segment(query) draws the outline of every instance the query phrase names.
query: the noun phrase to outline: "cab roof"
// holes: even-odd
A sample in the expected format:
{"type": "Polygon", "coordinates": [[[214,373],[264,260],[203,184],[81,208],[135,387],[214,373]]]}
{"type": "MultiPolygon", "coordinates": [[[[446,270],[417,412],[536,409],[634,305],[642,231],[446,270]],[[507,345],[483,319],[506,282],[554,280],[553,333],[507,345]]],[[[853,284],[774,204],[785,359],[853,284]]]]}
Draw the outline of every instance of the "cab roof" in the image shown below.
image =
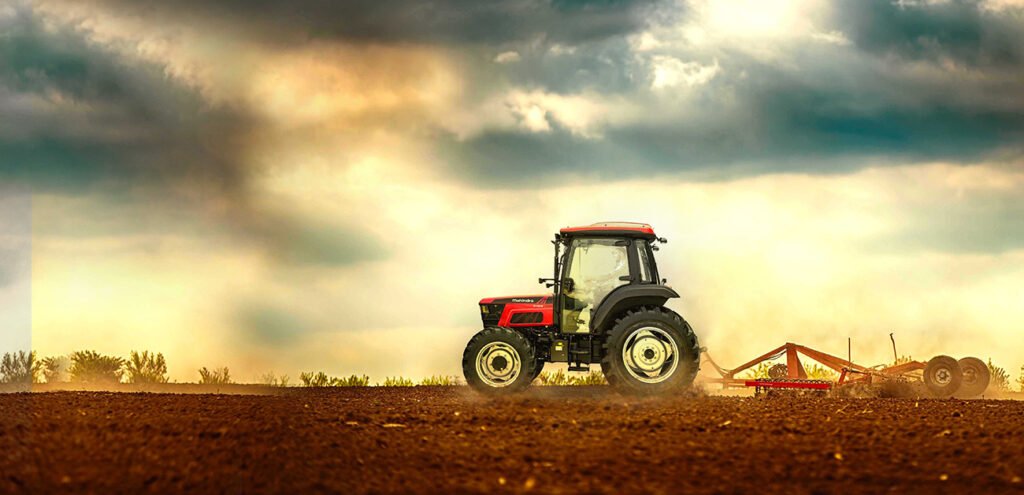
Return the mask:
{"type": "Polygon", "coordinates": [[[559,234],[564,237],[583,236],[603,236],[634,237],[652,240],[657,238],[652,228],[649,224],[629,222],[600,222],[589,225],[573,227],[567,227],[560,229],[559,234]]]}

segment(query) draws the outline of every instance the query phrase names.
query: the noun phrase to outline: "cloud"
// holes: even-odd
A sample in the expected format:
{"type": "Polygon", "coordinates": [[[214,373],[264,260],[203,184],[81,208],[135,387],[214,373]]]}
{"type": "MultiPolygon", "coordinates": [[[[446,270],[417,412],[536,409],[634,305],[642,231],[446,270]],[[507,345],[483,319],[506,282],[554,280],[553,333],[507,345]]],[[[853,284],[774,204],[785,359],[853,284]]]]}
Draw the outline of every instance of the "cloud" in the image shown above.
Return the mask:
{"type": "Polygon", "coordinates": [[[512,51],[505,51],[495,56],[494,61],[499,64],[512,63],[519,61],[521,58],[518,52],[512,51]]]}
{"type": "Polygon", "coordinates": [[[0,131],[0,175],[27,181],[42,190],[69,188],[160,186],[179,191],[198,186],[226,194],[244,187],[245,172],[236,153],[253,124],[241,109],[209,108],[196,94],[168,80],[158,66],[129,63],[113,53],[91,44],[78,33],[67,28],[47,26],[28,9],[20,9],[18,20],[0,40],[0,108],[11,111],[17,120],[5,119],[0,131]]]}
{"type": "Polygon", "coordinates": [[[716,60],[712,65],[703,65],[697,62],[685,62],[670,56],[657,56],[652,59],[652,69],[653,75],[651,85],[653,89],[664,89],[682,86],[698,86],[706,84],[712,80],[720,69],[716,60]]]}
{"type": "Polygon", "coordinates": [[[219,230],[264,247],[271,257],[285,264],[341,265],[379,258],[383,252],[355,225],[330,225],[303,218],[285,208],[269,208],[265,197],[254,190],[252,178],[262,171],[250,158],[251,150],[268,134],[265,122],[243,105],[210,103],[196,87],[169,76],[165,65],[126,56],[111,45],[99,44],[73,25],[48,21],[27,7],[15,8],[8,32],[0,40],[0,110],[11,117],[0,120],[0,182],[30,184],[37,193],[102,198],[107,215],[84,222],[68,222],[57,216],[42,230],[54,234],[91,235],[140,233],[197,232],[219,223],[219,230]],[[165,221],[157,225],[149,222],[156,217],[165,221]]]}
{"type": "Polygon", "coordinates": [[[272,0],[184,0],[171,4],[158,0],[91,0],[92,4],[133,16],[143,16],[154,22],[161,20],[221,29],[256,37],[272,43],[296,44],[316,40],[325,40],[377,43],[503,44],[543,37],[556,42],[581,43],[626,34],[641,28],[644,22],[643,12],[655,2],[641,1],[486,0],[472,2],[445,0],[414,4],[401,0],[360,0],[340,2],[329,0],[302,0],[283,4],[272,0]]]}
{"type": "Polygon", "coordinates": [[[900,7],[889,2],[843,2],[823,8],[824,4],[737,2],[690,3],[666,20],[652,20],[646,30],[630,37],[587,44],[569,56],[525,52],[522,62],[504,69],[516,95],[544,95],[545,101],[588,101],[593,109],[584,129],[563,121],[539,98],[521,99],[511,107],[519,128],[497,123],[479,126],[478,132],[441,142],[456,176],[480,185],[510,187],[552,184],[564,180],[591,180],[685,173],[692,177],[717,178],[779,172],[840,173],[884,163],[916,163],[943,161],[965,164],[992,158],[1020,161],[1024,131],[1024,65],[1018,57],[1024,30],[1020,11],[994,13],[972,2],[942,2],[900,7]]]}
{"type": "Polygon", "coordinates": [[[1008,68],[1019,70],[1024,58],[1024,46],[1019,42],[1024,28],[1024,6],[1002,5],[993,7],[985,2],[966,0],[954,0],[943,2],[903,3],[878,0],[848,0],[840,3],[835,12],[836,21],[858,49],[871,53],[898,57],[907,60],[951,61],[977,68],[1008,68]]]}

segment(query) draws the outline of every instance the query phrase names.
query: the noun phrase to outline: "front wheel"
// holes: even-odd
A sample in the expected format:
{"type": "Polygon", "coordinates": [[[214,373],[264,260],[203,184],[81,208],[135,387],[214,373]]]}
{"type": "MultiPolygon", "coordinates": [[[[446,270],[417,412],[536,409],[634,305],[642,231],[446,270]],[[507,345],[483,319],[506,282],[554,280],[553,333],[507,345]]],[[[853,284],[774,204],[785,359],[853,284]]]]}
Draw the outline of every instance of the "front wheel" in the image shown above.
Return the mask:
{"type": "Polygon", "coordinates": [[[525,336],[515,330],[499,327],[489,327],[479,332],[469,341],[463,355],[462,366],[467,383],[476,391],[490,395],[502,395],[518,392],[527,387],[535,377],[537,362],[533,345],[525,336]]]}
{"type": "Polygon", "coordinates": [[[628,312],[618,320],[609,332],[604,345],[604,355],[601,364],[608,383],[623,392],[645,395],[671,393],[690,386],[693,382],[699,367],[699,349],[696,336],[689,324],[673,311],[660,307],[643,307],[628,312]]]}

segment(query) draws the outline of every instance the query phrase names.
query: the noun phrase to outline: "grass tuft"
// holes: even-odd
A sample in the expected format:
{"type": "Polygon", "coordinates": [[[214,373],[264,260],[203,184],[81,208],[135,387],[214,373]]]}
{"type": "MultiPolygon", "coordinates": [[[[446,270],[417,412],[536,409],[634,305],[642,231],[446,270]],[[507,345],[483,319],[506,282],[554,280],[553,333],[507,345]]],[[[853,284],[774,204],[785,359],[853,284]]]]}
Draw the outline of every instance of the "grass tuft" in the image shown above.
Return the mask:
{"type": "Polygon", "coordinates": [[[537,378],[542,386],[581,386],[606,385],[607,382],[602,372],[593,371],[580,375],[570,375],[560,369],[555,372],[542,372],[537,378]]]}

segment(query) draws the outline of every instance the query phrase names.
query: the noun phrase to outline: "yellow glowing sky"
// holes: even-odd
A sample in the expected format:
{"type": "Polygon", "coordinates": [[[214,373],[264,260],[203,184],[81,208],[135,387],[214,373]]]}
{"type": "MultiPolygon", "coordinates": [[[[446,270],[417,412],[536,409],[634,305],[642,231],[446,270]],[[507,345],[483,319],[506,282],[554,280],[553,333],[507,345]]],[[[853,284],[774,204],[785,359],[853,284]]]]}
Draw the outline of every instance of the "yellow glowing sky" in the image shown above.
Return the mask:
{"type": "MultiPolygon", "coordinates": [[[[990,357],[1014,367],[1024,349],[1017,336],[1023,315],[1024,250],[991,255],[920,252],[900,254],[872,241],[931,213],[952,196],[965,201],[997,191],[1024,189],[1024,174],[981,165],[964,168],[938,164],[901,168],[872,169],[841,176],[776,175],[714,183],[693,183],[682,180],[632,181],[553,188],[542,192],[482,191],[438,182],[425,187],[418,176],[408,180],[389,166],[373,163],[338,173],[312,167],[268,179],[267,192],[324,215],[355,216],[385,238],[389,259],[341,269],[282,269],[241,245],[155,235],[136,238],[33,239],[33,346],[47,356],[86,347],[121,355],[132,349],[157,349],[169,355],[173,377],[186,381],[199,366],[230,365],[238,377],[254,377],[268,370],[295,375],[301,370],[416,376],[457,372],[461,348],[478,326],[475,301],[482,296],[539,291],[533,280],[550,272],[550,236],[557,227],[600,219],[633,219],[651,222],[671,242],[658,253],[661,270],[683,297],[670,305],[691,320],[704,344],[718,361],[730,364],[785,341],[796,341],[841,354],[847,337],[854,337],[854,354],[870,364],[889,359],[888,332],[895,332],[901,352],[921,357],[941,353],[990,357]],[[236,301],[250,299],[300,315],[310,326],[276,339],[258,339],[237,328],[230,311],[236,301]]],[[[62,205],[54,198],[35,196],[36,223],[89,204],[62,205]]]]}

